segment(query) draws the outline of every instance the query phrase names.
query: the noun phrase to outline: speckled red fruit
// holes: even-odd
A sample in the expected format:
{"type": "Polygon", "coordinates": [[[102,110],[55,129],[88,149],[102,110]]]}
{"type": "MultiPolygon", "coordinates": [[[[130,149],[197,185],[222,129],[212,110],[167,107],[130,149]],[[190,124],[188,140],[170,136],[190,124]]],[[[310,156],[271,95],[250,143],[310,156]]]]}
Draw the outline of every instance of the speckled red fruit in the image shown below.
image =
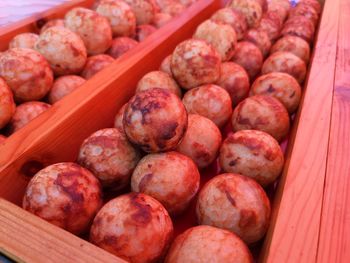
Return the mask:
{"type": "Polygon", "coordinates": [[[230,117],[232,113],[232,102],[229,93],[224,89],[216,85],[211,84],[207,85],[204,85],[197,88],[191,90],[186,93],[183,98],[183,102],[185,106],[188,113],[197,114],[201,115],[209,119],[215,123],[218,127],[222,127],[226,124],[230,117]]]}
{"type": "Polygon", "coordinates": [[[228,92],[230,96],[232,101],[232,105],[235,106],[241,101],[248,96],[250,84],[249,76],[248,75],[244,68],[237,64],[233,62],[226,62],[221,64],[221,74],[219,80],[215,83],[219,86],[223,88],[228,92]]]}
{"type": "Polygon", "coordinates": [[[114,121],[114,125],[113,127],[117,129],[121,132],[124,133],[123,120],[124,112],[127,105],[127,103],[123,105],[118,111],[115,117],[114,121]]]}
{"type": "Polygon", "coordinates": [[[86,139],[84,141],[80,148],[78,158],[78,163],[93,172],[95,176],[99,179],[104,187],[116,190],[122,189],[129,184],[131,175],[133,171],[140,159],[140,152],[132,146],[122,132],[114,128],[105,128],[94,133],[86,139]]]}
{"type": "Polygon", "coordinates": [[[177,215],[184,211],[196,194],[199,188],[200,179],[200,175],[194,162],[189,157],[177,152],[167,152],[165,153],[151,154],[144,157],[137,165],[132,175],[131,182],[131,187],[132,191],[146,194],[158,200],[167,210],[172,215],[177,215]]]}
{"type": "Polygon", "coordinates": [[[188,119],[188,127],[186,132],[181,142],[177,147],[177,151],[191,158],[196,164],[198,168],[202,168],[206,167],[212,163],[216,159],[221,143],[222,137],[219,128],[211,120],[200,115],[194,114],[189,114],[188,119]]]}
{"type": "Polygon", "coordinates": [[[147,24],[151,24],[153,22],[156,11],[156,6],[152,0],[124,0],[131,8],[134,13],[136,17],[137,25],[147,24]]]}
{"type": "Polygon", "coordinates": [[[262,187],[254,180],[248,177],[239,174],[226,173],[217,176],[210,180],[200,191],[196,207],[196,212],[199,225],[200,224],[213,226],[232,231],[248,244],[254,243],[262,238],[268,229],[270,216],[270,203],[268,198],[262,187]]]}
{"type": "Polygon", "coordinates": [[[50,20],[46,23],[44,25],[40,30],[40,34],[44,32],[47,29],[51,27],[57,26],[60,27],[64,27],[64,20],[62,19],[52,19],[54,20],[50,20]]]}
{"type": "Polygon", "coordinates": [[[111,56],[103,54],[99,54],[101,55],[96,55],[89,57],[88,58],[84,68],[82,72],[81,71],[81,76],[86,79],[90,79],[92,77],[97,73],[105,68],[114,62],[114,60],[111,56]]]}
{"type": "Polygon", "coordinates": [[[205,84],[215,83],[220,78],[220,67],[221,61],[220,56],[213,47],[202,40],[189,39],[176,46],[171,58],[171,70],[175,79],[182,88],[189,89],[205,84]]]}
{"type": "Polygon", "coordinates": [[[262,8],[258,0],[232,0],[229,6],[231,8],[242,13],[245,17],[248,25],[250,28],[258,26],[260,22],[263,13],[262,8]]]}
{"type": "Polygon", "coordinates": [[[171,55],[168,55],[168,56],[164,58],[160,65],[159,70],[168,74],[170,75],[168,76],[173,76],[171,69],[171,55]]]}
{"type": "Polygon", "coordinates": [[[247,33],[244,40],[252,43],[256,45],[260,50],[261,51],[263,56],[265,57],[269,54],[271,46],[271,42],[266,32],[262,30],[258,29],[250,29],[247,33]]]}
{"type": "Polygon", "coordinates": [[[76,164],[72,163],[57,163],[49,166],[41,170],[32,178],[27,187],[23,200],[23,208],[28,211],[38,216],[55,225],[75,234],[81,234],[87,231],[95,215],[102,204],[102,194],[100,185],[98,181],[92,173],[76,164]]]}
{"type": "Polygon", "coordinates": [[[154,88],[136,94],[129,102],[125,110],[123,121],[124,130],[129,140],[140,147],[147,152],[160,152],[175,149],[181,140],[187,128],[187,113],[185,108],[180,99],[174,94],[167,90],[158,88],[154,88]]]}
{"type": "Polygon", "coordinates": [[[308,19],[304,17],[300,16],[296,16],[298,17],[293,17],[287,20],[282,29],[281,34],[283,36],[289,35],[296,36],[300,37],[307,41],[309,44],[312,43],[314,36],[315,31],[315,27],[313,23],[308,19]]]}
{"type": "Polygon", "coordinates": [[[25,48],[34,49],[35,44],[39,37],[39,35],[32,33],[23,33],[17,35],[10,41],[9,45],[9,49],[14,48],[25,48]]]}
{"type": "Polygon", "coordinates": [[[247,246],[238,236],[231,232],[210,226],[203,225],[190,228],[176,238],[172,244],[164,263],[182,263],[186,262],[197,263],[207,262],[216,263],[230,262],[245,263],[252,263],[253,259],[247,246]]]}
{"type": "Polygon", "coordinates": [[[136,31],[136,37],[135,37],[137,41],[141,42],[143,41],[152,34],[157,31],[157,28],[151,25],[147,25],[149,24],[145,25],[141,25],[137,26],[136,31]]]}
{"type": "Polygon", "coordinates": [[[53,104],[60,100],[67,95],[71,93],[80,86],[85,83],[85,79],[79,76],[73,75],[65,75],[67,76],[62,76],[56,79],[53,84],[52,88],[49,93],[48,98],[50,103],[53,104]]]}
{"type": "Polygon", "coordinates": [[[271,136],[265,132],[254,130],[242,130],[228,136],[224,141],[220,149],[220,153],[219,158],[222,169],[226,172],[236,173],[251,177],[264,187],[274,182],[281,173],[283,168],[284,160],[283,153],[277,141],[271,136]]]}
{"type": "Polygon", "coordinates": [[[0,129],[1,129],[6,126],[6,125],[11,119],[14,113],[15,113],[16,105],[14,101],[12,92],[4,80],[0,77],[0,129]]]}
{"type": "Polygon", "coordinates": [[[136,46],[137,46],[138,42],[135,40],[131,38],[125,37],[120,37],[113,39],[112,44],[110,48],[106,53],[116,59],[128,51],[136,46]]]}
{"type": "Polygon", "coordinates": [[[164,257],[172,239],[173,231],[173,227],[171,219],[166,210],[158,201],[151,197],[140,193],[131,193],[129,194],[120,196],[108,202],[98,213],[93,222],[90,233],[90,241],[105,250],[123,259],[133,263],[140,263],[157,262],[164,257]]]}

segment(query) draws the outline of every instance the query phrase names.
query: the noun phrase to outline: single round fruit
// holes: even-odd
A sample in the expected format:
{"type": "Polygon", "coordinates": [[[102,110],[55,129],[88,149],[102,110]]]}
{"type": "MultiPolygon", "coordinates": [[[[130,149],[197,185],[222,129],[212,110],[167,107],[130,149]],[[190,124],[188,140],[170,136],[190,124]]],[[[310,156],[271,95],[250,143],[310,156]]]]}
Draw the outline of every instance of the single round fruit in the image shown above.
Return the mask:
{"type": "Polygon", "coordinates": [[[49,101],[52,105],[53,104],[60,100],[67,95],[71,93],[77,88],[84,84],[86,80],[83,78],[79,76],[73,75],[65,75],[67,76],[62,76],[58,78],[55,80],[48,96],[49,101]]]}
{"type": "Polygon", "coordinates": [[[296,16],[298,17],[294,17],[287,20],[281,32],[281,35],[284,36],[288,35],[297,36],[302,38],[310,44],[313,41],[315,30],[314,24],[308,19],[304,17],[300,16],[296,16]]]}
{"type": "Polygon", "coordinates": [[[159,88],[166,89],[178,96],[180,99],[182,95],[181,90],[177,84],[172,77],[171,78],[168,74],[161,71],[152,71],[143,76],[137,85],[136,93],[150,89],[155,88],[159,88]]]}
{"type": "Polygon", "coordinates": [[[226,62],[221,64],[221,74],[219,80],[215,83],[219,86],[223,88],[228,92],[230,96],[232,101],[232,105],[235,106],[241,101],[248,96],[250,84],[249,76],[248,75],[244,68],[237,64],[233,62],[226,62]]]}
{"type": "Polygon", "coordinates": [[[270,215],[270,203],[268,198],[262,187],[254,180],[248,177],[239,174],[225,173],[217,176],[210,180],[201,190],[199,194],[196,209],[197,219],[199,224],[214,226],[231,231],[236,234],[244,241],[248,244],[254,243],[262,238],[265,234],[268,228],[270,215]]]}
{"type": "Polygon", "coordinates": [[[47,29],[42,33],[40,35],[38,40],[35,45],[35,49],[43,55],[49,63],[55,75],[59,75],[78,74],[83,68],[86,62],[87,56],[86,49],[84,43],[80,37],[76,34],[68,29],[64,27],[58,27],[54,26],[47,29]]]}
{"type": "Polygon", "coordinates": [[[16,107],[11,90],[3,79],[0,76],[0,130],[5,127],[12,117],[15,112],[16,107]]]}
{"type": "Polygon", "coordinates": [[[280,16],[275,12],[270,11],[266,13],[265,13],[261,20],[260,24],[258,28],[258,29],[263,31],[266,32],[269,38],[272,43],[274,42],[279,38],[281,29],[281,25],[282,25],[280,16]]]}
{"type": "Polygon", "coordinates": [[[227,24],[231,26],[232,26],[236,33],[237,39],[238,40],[242,40],[248,28],[248,26],[244,16],[239,12],[231,8],[226,7],[218,10],[212,15],[211,20],[212,20],[219,23],[227,24]]]}
{"type": "Polygon", "coordinates": [[[219,158],[221,167],[225,172],[236,173],[246,176],[248,176],[255,180],[264,187],[274,182],[281,173],[283,168],[284,160],[283,153],[277,141],[271,136],[265,132],[254,130],[242,130],[228,136],[224,141],[220,149],[220,153],[219,158]]]}
{"type": "Polygon", "coordinates": [[[310,47],[308,43],[303,39],[299,37],[295,36],[287,35],[278,40],[272,47],[271,50],[271,54],[272,54],[279,51],[290,52],[302,59],[306,64],[309,62],[310,54],[310,47]]]}
{"type": "Polygon", "coordinates": [[[0,57],[0,75],[6,82],[11,89],[17,102],[24,102],[42,99],[49,91],[53,83],[53,74],[48,63],[42,55],[36,51],[31,49],[17,48],[12,48],[3,53],[0,57]]]}
{"type": "Polygon", "coordinates": [[[157,31],[157,28],[151,25],[147,25],[149,24],[145,25],[141,25],[137,26],[136,31],[136,37],[135,37],[137,41],[141,42],[143,41],[152,34],[157,31]]]}
{"type": "Polygon", "coordinates": [[[78,159],[79,164],[93,172],[95,176],[99,179],[103,187],[110,188],[117,190],[124,188],[129,184],[131,175],[133,171],[140,159],[140,152],[132,146],[122,132],[114,128],[105,128],[94,133],[86,139],[84,141],[80,148],[78,159]]]}
{"type": "Polygon", "coordinates": [[[81,73],[81,76],[86,79],[90,79],[92,77],[97,73],[105,68],[114,62],[114,60],[111,56],[104,54],[99,54],[101,55],[96,55],[88,57],[87,61],[83,70],[81,73]]]}
{"type": "Polygon", "coordinates": [[[288,74],[279,72],[274,72],[263,75],[256,79],[251,88],[251,95],[265,95],[272,96],[279,100],[286,108],[290,114],[294,113],[297,109],[300,102],[301,96],[301,88],[298,82],[293,77],[288,74]]]}
{"type": "Polygon", "coordinates": [[[125,37],[119,37],[114,39],[113,38],[112,44],[110,48],[106,53],[115,59],[117,59],[118,58],[125,53],[136,46],[137,46],[138,42],[135,40],[131,38],[125,37]]]}
{"type": "Polygon", "coordinates": [[[271,46],[271,42],[266,32],[262,30],[256,29],[250,29],[247,33],[244,40],[250,42],[254,44],[259,48],[262,53],[263,56],[265,57],[269,54],[271,46]]]}
{"type": "Polygon", "coordinates": [[[221,144],[222,138],[219,128],[209,119],[197,114],[189,114],[188,119],[188,127],[186,132],[181,142],[177,147],[177,151],[191,158],[196,164],[200,169],[206,167],[212,163],[216,159],[221,144]]]}
{"type": "Polygon", "coordinates": [[[168,55],[161,63],[160,68],[159,66],[159,70],[166,73],[170,76],[173,77],[173,75],[171,69],[171,55],[168,55]]]}
{"type": "Polygon", "coordinates": [[[211,20],[206,20],[198,26],[193,36],[194,39],[200,39],[205,41],[216,49],[220,56],[222,61],[227,61],[231,59],[234,53],[235,46],[237,43],[237,37],[234,29],[230,25],[217,23],[211,20]]]}
{"type": "Polygon", "coordinates": [[[287,18],[289,13],[290,5],[289,0],[287,0],[284,2],[270,1],[268,4],[268,11],[266,12],[273,12],[277,15],[278,15],[281,25],[282,27],[282,25],[287,18]],[[285,3],[287,4],[282,4],[285,3]],[[287,7],[288,4],[288,9],[287,7]]]}
{"type": "Polygon", "coordinates": [[[244,68],[247,72],[250,78],[250,80],[253,80],[260,72],[261,68],[263,64],[263,57],[262,53],[258,47],[252,43],[247,41],[240,41],[236,46],[235,52],[232,61],[238,64],[244,68]]]}
{"type": "Polygon", "coordinates": [[[303,3],[299,3],[296,7],[292,9],[289,15],[289,18],[297,17],[302,16],[308,19],[313,22],[313,23],[316,27],[319,18],[318,15],[317,11],[311,6],[307,4],[303,3]]]}
{"type": "Polygon", "coordinates": [[[99,3],[96,9],[96,12],[103,16],[107,18],[111,26],[112,32],[114,37],[124,36],[127,37],[131,37],[135,34],[136,26],[136,17],[129,5],[123,1],[117,0],[113,1],[103,1],[99,3]]]}
{"type": "Polygon", "coordinates": [[[192,89],[185,94],[183,98],[183,102],[186,108],[188,113],[198,114],[207,118],[214,122],[219,128],[223,127],[229,119],[232,113],[232,102],[229,93],[224,89],[216,85],[210,84],[209,85],[205,85],[192,89]]]}
{"type": "Polygon", "coordinates": [[[49,166],[41,170],[32,178],[27,187],[23,200],[23,208],[28,211],[42,218],[51,223],[68,231],[78,235],[87,231],[92,221],[102,204],[102,194],[100,185],[98,181],[92,173],[76,164],[72,163],[58,163],[49,166]]]}
{"type": "Polygon", "coordinates": [[[17,35],[10,41],[9,45],[9,49],[14,48],[23,48],[34,49],[35,44],[39,37],[39,35],[32,33],[23,33],[17,35]]]}
{"type": "Polygon", "coordinates": [[[47,29],[51,27],[57,26],[60,27],[64,27],[64,20],[62,19],[52,19],[54,20],[50,20],[46,23],[44,25],[40,30],[40,34],[44,32],[47,29]]]}
{"type": "Polygon", "coordinates": [[[125,103],[118,111],[114,119],[114,125],[113,127],[117,129],[121,132],[125,134],[124,132],[123,121],[124,112],[127,105],[127,103],[125,103]]]}
{"type": "Polygon", "coordinates": [[[16,110],[9,124],[10,126],[10,132],[13,133],[17,131],[26,125],[32,120],[42,113],[49,109],[52,105],[41,102],[35,101],[30,101],[32,102],[28,102],[18,105],[20,106],[17,106],[16,110]]]}
{"type": "Polygon", "coordinates": [[[112,30],[110,24],[106,18],[100,15],[96,12],[92,10],[85,8],[80,7],[76,7],[67,12],[65,16],[65,26],[80,36],[84,43],[86,47],[87,53],[90,55],[95,55],[103,53],[111,46],[112,40],[112,30]]]}
{"type": "Polygon", "coordinates": [[[173,227],[171,219],[166,210],[158,201],[151,197],[141,193],[132,193],[120,196],[108,202],[97,214],[93,222],[90,233],[90,241],[96,245],[121,258],[130,262],[137,263],[157,262],[160,258],[164,257],[173,235],[173,227]]]}
{"type": "Polygon", "coordinates": [[[234,111],[232,115],[232,123],[233,131],[248,130],[259,130],[268,133],[272,136],[277,140],[280,141],[285,138],[289,131],[290,124],[288,112],[281,102],[275,98],[270,96],[260,95],[249,97],[238,104],[234,111]]]}
{"type": "Polygon", "coordinates": [[[292,76],[301,84],[304,82],[306,75],[307,69],[304,61],[292,53],[290,52],[279,51],[272,54],[266,59],[263,65],[262,70],[262,74],[266,74],[272,72],[281,72],[289,74],[292,76]]]}
{"type": "Polygon", "coordinates": [[[136,94],[129,102],[125,110],[123,121],[124,130],[129,140],[133,143],[139,146],[146,152],[159,152],[171,150],[176,148],[185,133],[187,126],[187,113],[185,108],[181,101],[176,95],[165,89],[158,88],[154,88],[136,94]]]}
{"type": "Polygon", "coordinates": [[[259,2],[260,1],[254,0],[232,0],[230,4],[229,3],[229,7],[237,11],[242,13],[245,17],[248,25],[250,28],[258,26],[260,22],[262,15],[262,7],[259,2]]]}
{"type": "Polygon", "coordinates": [[[221,62],[220,55],[216,52],[214,48],[202,40],[189,39],[176,46],[171,58],[171,70],[175,79],[183,88],[188,89],[194,88],[204,84],[216,83],[220,76],[220,66],[221,62]]]}
{"type": "Polygon", "coordinates": [[[200,174],[194,162],[186,156],[176,152],[167,152],[165,153],[151,154],[144,157],[137,165],[132,175],[131,182],[131,187],[132,191],[146,194],[158,200],[166,209],[170,215],[177,215],[183,212],[188,206],[196,194],[199,188],[200,178],[200,174]]]}
{"type": "Polygon", "coordinates": [[[131,8],[134,13],[136,17],[137,25],[150,24],[152,24],[154,17],[156,13],[156,7],[152,0],[124,0],[131,8]]]}
{"type": "Polygon", "coordinates": [[[154,19],[153,24],[156,28],[160,28],[167,24],[168,23],[172,20],[172,16],[170,14],[164,13],[156,13],[154,19]]]}
{"type": "Polygon", "coordinates": [[[182,263],[186,262],[197,263],[207,262],[209,261],[213,263],[233,262],[242,263],[252,263],[253,259],[247,246],[237,235],[229,231],[209,226],[202,225],[190,228],[176,238],[171,246],[164,263],[182,263]]]}

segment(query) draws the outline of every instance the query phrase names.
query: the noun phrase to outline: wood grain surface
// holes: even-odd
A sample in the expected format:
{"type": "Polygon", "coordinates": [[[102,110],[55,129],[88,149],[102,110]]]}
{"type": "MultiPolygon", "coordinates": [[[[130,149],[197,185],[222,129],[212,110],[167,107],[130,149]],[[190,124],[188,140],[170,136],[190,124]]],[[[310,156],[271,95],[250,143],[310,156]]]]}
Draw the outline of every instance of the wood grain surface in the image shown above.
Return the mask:
{"type": "Polygon", "coordinates": [[[270,228],[266,239],[262,257],[262,262],[289,262],[308,263],[316,261],[321,215],[322,202],[326,170],[327,152],[329,140],[330,123],[332,108],[332,97],[335,73],[335,66],[337,46],[338,23],[339,7],[339,0],[326,1],[321,21],[310,72],[299,113],[297,118],[298,124],[298,129],[293,131],[292,138],[294,138],[293,148],[289,155],[276,197],[274,201],[274,207],[271,224],[275,225],[274,229],[270,228]]]}
{"type": "Polygon", "coordinates": [[[0,252],[17,262],[38,263],[56,262],[59,263],[69,262],[93,263],[97,262],[104,263],[110,262],[119,263],[125,262],[88,242],[61,229],[27,212],[13,204],[0,198],[0,252]]]}
{"type": "Polygon", "coordinates": [[[330,139],[327,162],[327,169],[323,202],[322,217],[317,262],[324,263],[345,263],[350,262],[350,163],[350,94],[350,55],[349,51],[350,45],[349,22],[350,22],[350,2],[347,0],[341,0],[339,20],[338,50],[337,54],[336,73],[333,102],[330,139]]]}
{"type": "Polygon", "coordinates": [[[0,0],[0,28],[11,23],[13,23],[28,17],[30,17],[34,14],[39,13],[52,8],[62,3],[70,1],[71,0],[0,0]]]}

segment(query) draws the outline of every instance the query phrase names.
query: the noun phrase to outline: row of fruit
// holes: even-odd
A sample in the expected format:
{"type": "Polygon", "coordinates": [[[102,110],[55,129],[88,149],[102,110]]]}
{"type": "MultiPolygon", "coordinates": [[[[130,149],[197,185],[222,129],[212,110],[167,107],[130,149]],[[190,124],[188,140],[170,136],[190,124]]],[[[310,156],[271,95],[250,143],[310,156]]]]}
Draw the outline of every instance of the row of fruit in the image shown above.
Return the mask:
{"type": "Polygon", "coordinates": [[[23,208],[48,221],[77,235],[89,232],[91,242],[123,259],[133,262],[156,262],[160,260],[167,262],[252,262],[252,257],[248,247],[263,238],[269,226],[270,216],[270,202],[264,188],[274,183],[283,170],[284,158],[279,142],[283,141],[288,134],[290,126],[290,116],[297,110],[301,96],[301,85],[305,79],[310,53],[310,48],[321,9],[317,0],[303,0],[293,9],[287,0],[233,0],[224,8],[219,10],[209,19],[198,26],[192,38],[177,45],[172,54],[164,59],[159,70],[148,73],[138,82],[135,95],[116,114],[114,127],[96,131],[83,142],[80,148],[76,163],[57,163],[44,168],[33,177],[26,190],[23,201],[23,208]],[[188,229],[173,240],[173,220],[178,220],[189,207],[195,201],[197,225],[188,229]],[[221,167],[203,187],[201,175],[217,160],[221,167]],[[111,200],[104,204],[103,193],[113,196],[111,200]],[[130,193],[118,195],[118,191],[130,191],[130,193]]]}
{"type": "Polygon", "coordinates": [[[167,23],[175,16],[179,14],[195,0],[184,0],[179,3],[172,0],[144,0],[140,1],[132,0],[103,0],[95,3],[94,10],[83,8],[74,8],[65,14],[64,19],[57,19],[49,21],[40,29],[40,34],[32,33],[23,33],[16,36],[10,41],[8,50],[0,53],[0,141],[4,140],[4,135],[9,135],[17,131],[37,116],[48,109],[53,104],[72,92],[97,73],[112,63],[119,57],[142,41],[159,28],[167,23]]]}

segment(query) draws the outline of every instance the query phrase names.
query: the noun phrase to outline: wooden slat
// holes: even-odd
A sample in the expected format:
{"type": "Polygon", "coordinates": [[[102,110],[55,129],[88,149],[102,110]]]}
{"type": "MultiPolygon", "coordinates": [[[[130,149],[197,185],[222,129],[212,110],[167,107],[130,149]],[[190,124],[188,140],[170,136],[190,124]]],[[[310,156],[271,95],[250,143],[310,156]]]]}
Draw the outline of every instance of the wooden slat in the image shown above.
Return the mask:
{"type": "Polygon", "coordinates": [[[330,139],[327,163],[327,169],[323,204],[321,226],[317,262],[324,263],[333,262],[331,263],[350,262],[350,168],[350,132],[350,78],[349,74],[350,70],[350,55],[349,51],[350,43],[349,27],[350,17],[350,2],[347,0],[341,0],[341,10],[339,18],[339,25],[338,48],[336,66],[336,75],[334,93],[330,139]]]}
{"type": "Polygon", "coordinates": [[[339,0],[327,0],[325,4],[318,35],[312,65],[303,99],[302,106],[297,117],[298,124],[294,126],[292,137],[293,149],[290,149],[287,161],[277,193],[275,200],[271,224],[275,227],[270,228],[266,238],[261,258],[261,262],[289,262],[308,263],[316,261],[317,249],[320,225],[322,201],[326,169],[327,151],[329,139],[333,87],[334,81],[338,26],[339,0]]]}
{"type": "Polygon", "coordinates": [[[101,128],[112,126],[113,119],[116,112],[134,93],[137,81],[145,74],[150,71],[158,68],[163,58],[170,54],[178,43],[192,35],[197,25],[211,15],[220,5],[220,1],[208,0],[200,0],[175,20],[153,34],[145,41],[140,44],[127,56],[122,57],[112,65],[103,71],[97,74],[82,87],[56,104],[25,127],[6,140],[0,149],[0,196],[19,205],[30,175],[35,170],[52,163],[75,160],[79,147],[83,140],[93,132],[101,128]]]}
{"type": "Polygon", "coordinates": [[[43,220],[0,198],[0,252],[12,259],[18,262],[37,263],[58,262],[56,263],[73,262],[89,263],[96,262],[105,263],[110,262],[119,263],[126,262],[80,238],[73,235],[43,220]]]}
{"type": "Polygon", "coordinates": [[[81,6],[88,7],[92,6],[94,0],[72,0],[62,4],[39,13],[36,13],[30,16],[19,21],[6,26],[0,27],[0,51],[7,50],[9,41],[15,36],[21,33],[28,32],[37,32],[38,28],[37,23],[44,23],[48,20],[58,18],[62,18],[67,11],[76,6],[81,6]]]}

